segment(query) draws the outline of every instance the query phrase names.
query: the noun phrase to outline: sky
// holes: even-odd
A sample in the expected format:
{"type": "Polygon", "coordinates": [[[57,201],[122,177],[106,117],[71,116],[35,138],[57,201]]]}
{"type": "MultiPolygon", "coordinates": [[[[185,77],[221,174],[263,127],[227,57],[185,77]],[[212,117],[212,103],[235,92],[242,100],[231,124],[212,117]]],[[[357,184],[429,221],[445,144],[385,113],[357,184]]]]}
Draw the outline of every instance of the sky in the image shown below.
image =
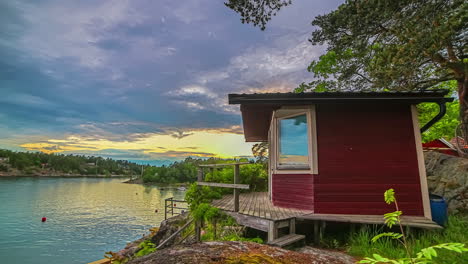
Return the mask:
{"type": "Polygon", "coordinates": [[[311,45],[308,41],[313,28],[310,23],[315,16],[333,11],[343,1],[333,0],[295,0],[270,21],[265,32],[248,24],[242,24],[238,14],[223,5],[223,1],[209,0],[164,1],[144,0],[99,1],[83,0],[13,0],[0,2],[0,147],[17,151],[39,151],[54,153],[94,155],[158,165],[190,157],[239,157],[250,156],[252,143],[244,143],[239,106],[227,104],[227,93],[291,92],[299,83],[310,81],[312,77],[306,69],[310,62],[324,53],[325,47],[311,45]]]}

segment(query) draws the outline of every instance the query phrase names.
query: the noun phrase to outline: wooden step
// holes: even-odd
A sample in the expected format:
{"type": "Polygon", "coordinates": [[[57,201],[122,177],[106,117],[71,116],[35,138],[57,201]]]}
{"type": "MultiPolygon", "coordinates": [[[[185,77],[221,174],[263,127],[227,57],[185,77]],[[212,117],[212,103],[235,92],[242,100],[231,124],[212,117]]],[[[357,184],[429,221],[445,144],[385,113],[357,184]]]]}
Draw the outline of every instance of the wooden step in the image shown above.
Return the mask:
{"type": "Polygon", "coordinates": [[[289,234],[276,239],[268,243],[269,244],[274,246],[283,247],[292,244],[301,240],[305,239],[305,237],[304,235],[296,234],[289,234]]]}

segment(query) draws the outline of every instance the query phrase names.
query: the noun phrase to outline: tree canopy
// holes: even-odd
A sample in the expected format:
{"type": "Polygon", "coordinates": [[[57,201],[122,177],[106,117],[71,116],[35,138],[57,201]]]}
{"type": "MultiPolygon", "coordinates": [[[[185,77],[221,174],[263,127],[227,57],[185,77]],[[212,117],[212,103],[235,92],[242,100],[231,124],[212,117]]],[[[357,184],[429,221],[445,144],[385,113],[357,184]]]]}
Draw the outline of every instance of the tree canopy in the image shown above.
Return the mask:
{"type": "MultiPolygon", "coordinates": [[[[302,84],[296,91],[313,90],[317,91],[332,90],[411,90],[430,89],[440,83],[450,80],[456,80],[460,107],[460,115],[463,123],[468,123],[468,31],[468,2],[461,0],[408,0],[390,1],[368,0],[348,0],[332,12],[314,18],[311,25],[316,26],[309,41],[314,45],[327,45],[327,53],[311,63],[308,69],[315,76],[314,81],[302,84]]],[[[267,1],[255,0],[231,1],[229,7],[240,14],[243,22],[251,23],[264,29],[268,19],[287,4],[281,5],[282,1],[272,1],[278,5],[274,9],[267,1]]]]}
{"type": "MultiPolygon", "coordinates": [[[[428,142],[437,139],[443,138],[447,140],[450,140],[455,137],[455,133],[456,129],[459,124],[458,115],[459,104],[458,100],[454,100],[454,101],[446,104],[446,113],[442,119],[437,122],[432,126],[427,131],[422,134],[422,142],[428,142]]],[[[417,106],[419,114],[419,122],[421,126],[425,124],[431,120],[439,112],[439,108],[437,104],[431,103],[422,103],[417,106]]],[[[451,81],[440,84],[436,87],[450,90],[452,96],[456,94],[456,90],[457,86],[455,81],[451,81]]]]}

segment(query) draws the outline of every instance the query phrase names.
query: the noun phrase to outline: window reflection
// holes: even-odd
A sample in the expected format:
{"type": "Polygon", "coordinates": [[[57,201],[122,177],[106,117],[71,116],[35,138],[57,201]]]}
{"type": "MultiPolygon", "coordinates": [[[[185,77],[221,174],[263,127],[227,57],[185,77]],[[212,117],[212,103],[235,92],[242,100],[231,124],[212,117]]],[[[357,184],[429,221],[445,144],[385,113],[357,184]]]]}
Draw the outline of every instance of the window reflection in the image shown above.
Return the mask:
{"type": "Polygon", "coordinates": [[[309,157],[308,138],[308,128],[306,114],[302,114],[300,115],[279,120],[279,155],[278,160],[279,164],[279,168],[285,168],[298,169],[309,168],[308,155],[309,157]]]}

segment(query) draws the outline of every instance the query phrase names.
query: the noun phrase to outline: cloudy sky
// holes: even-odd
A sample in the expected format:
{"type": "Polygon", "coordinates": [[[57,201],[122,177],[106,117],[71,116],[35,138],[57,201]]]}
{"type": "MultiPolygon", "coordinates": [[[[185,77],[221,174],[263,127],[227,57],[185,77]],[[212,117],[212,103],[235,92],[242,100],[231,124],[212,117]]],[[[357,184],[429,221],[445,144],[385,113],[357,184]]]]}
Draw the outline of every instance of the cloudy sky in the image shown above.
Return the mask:
{"type": "Polygon", "coordinates": [[[119,1],[9,0],[0,2],[0,147],[7,149],[96,155],[156,164],[180,159],[190,156],[208,157],[213,156],[226,157],[251,155],[251,144],[244,143],[238,106],[227,105],[227,93],[278,91],[290,91],[300,83],[311,78],[305,67],[323,53],[324,48],[310,45],[307,40],[313,28],[310,23],[314,16],[326,13],[336,8],[342,0],[296,0],[271,21],[265,31],[241,23],[239,15],[225,7],[222,0],[161,1],[145,0],[119,1]]]}

